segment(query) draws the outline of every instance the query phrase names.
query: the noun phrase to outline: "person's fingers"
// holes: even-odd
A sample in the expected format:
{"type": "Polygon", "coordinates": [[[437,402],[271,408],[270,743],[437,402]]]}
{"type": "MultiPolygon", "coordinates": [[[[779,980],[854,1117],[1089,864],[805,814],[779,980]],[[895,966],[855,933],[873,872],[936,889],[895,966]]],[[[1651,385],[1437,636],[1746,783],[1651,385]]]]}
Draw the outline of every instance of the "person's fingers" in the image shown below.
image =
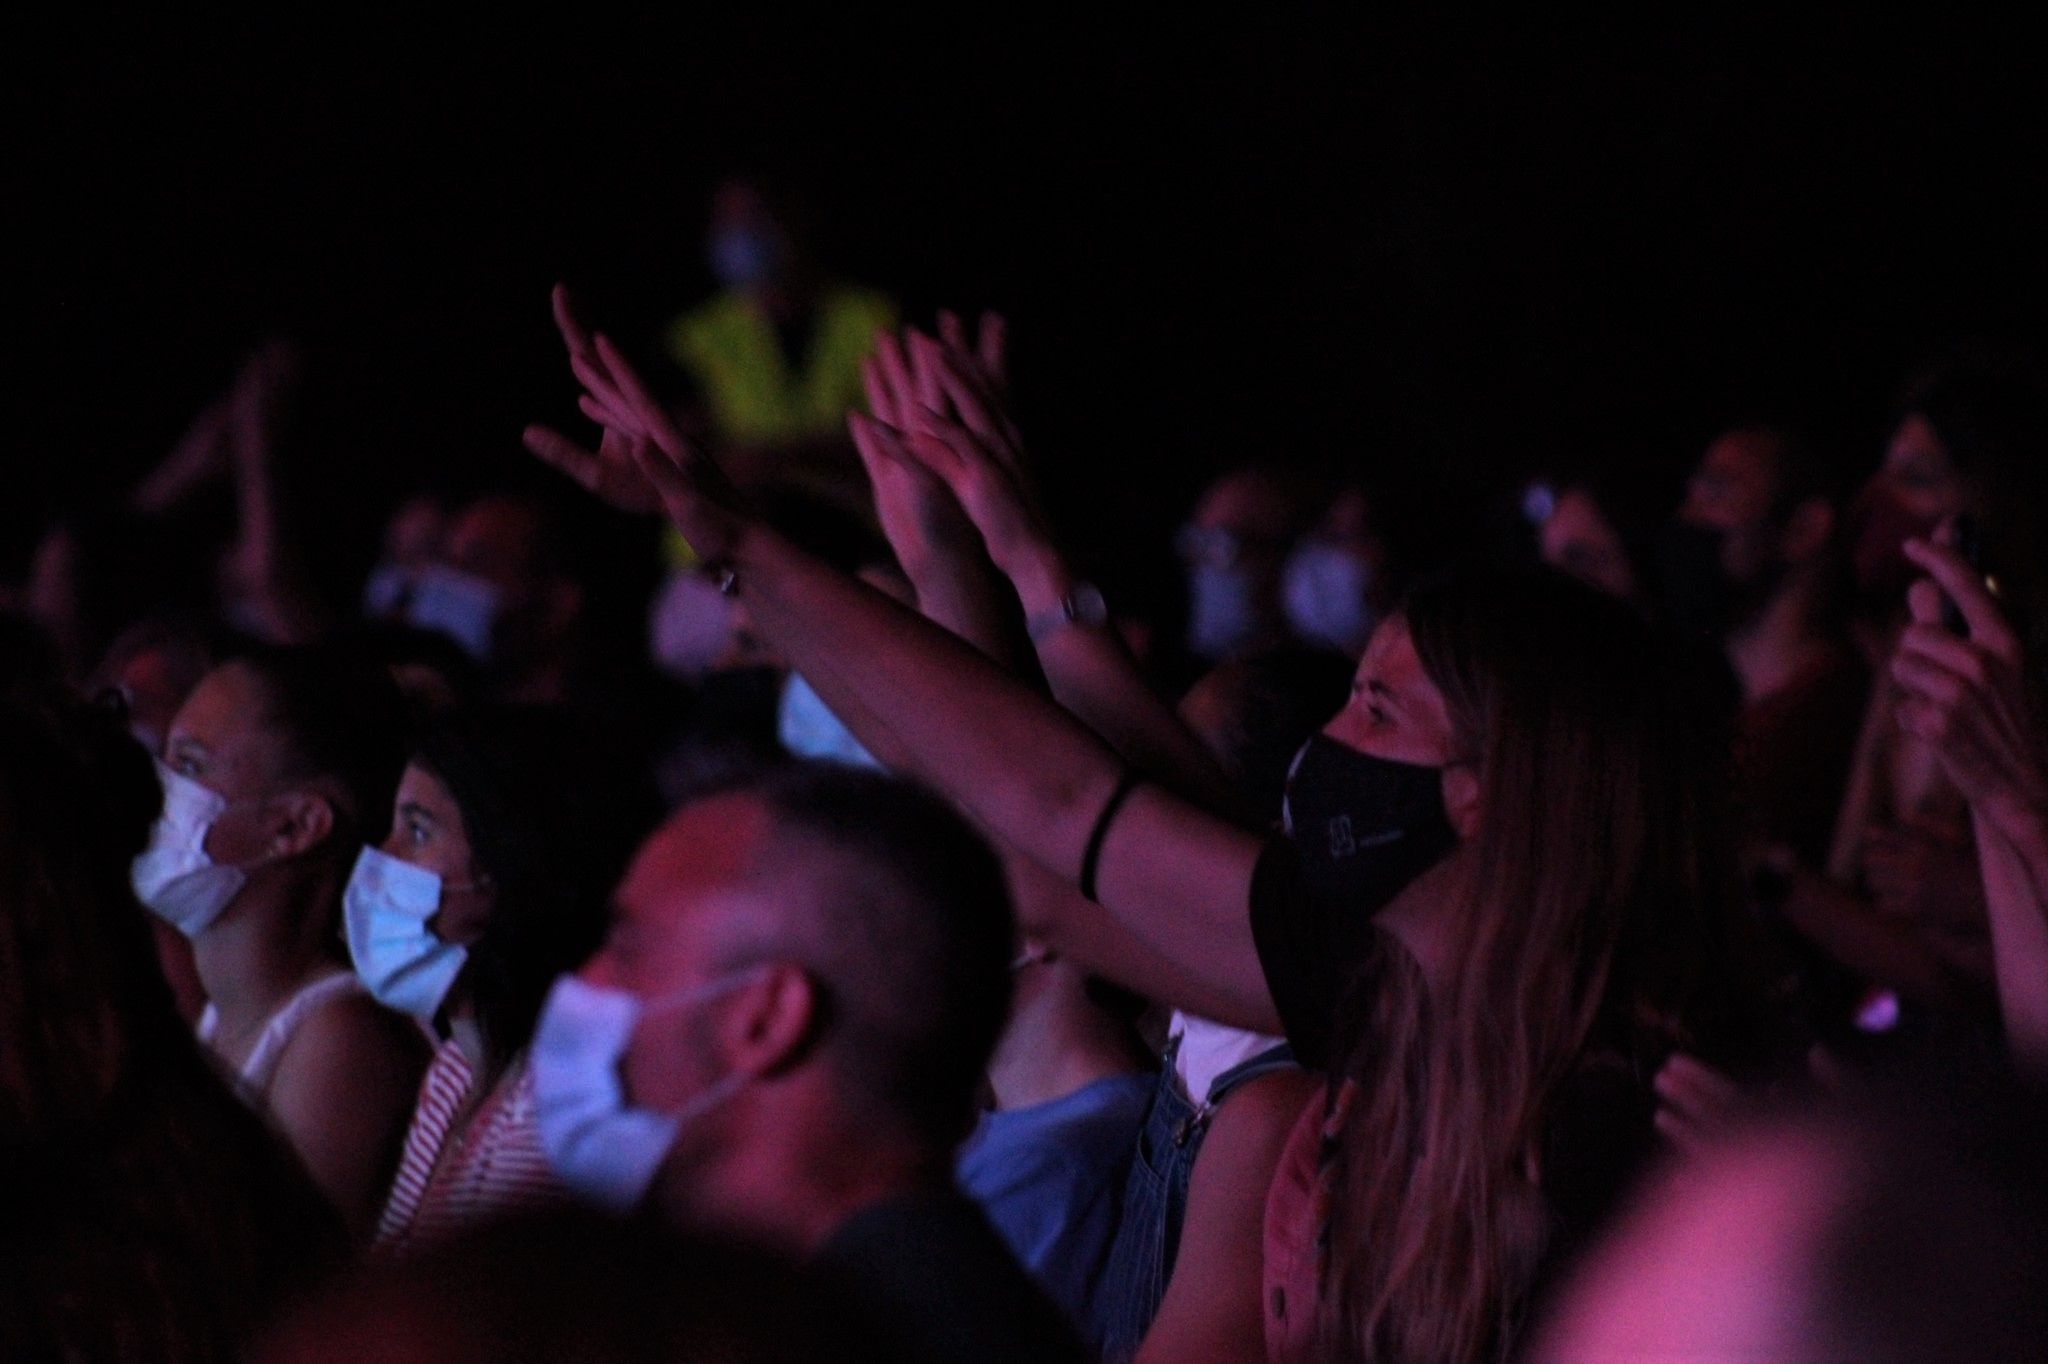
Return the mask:
{"type": "Polygon", "coordinates": [[[846,423],[849,436],[868,471],[872,480],[883,457],[875,443],[872,420],[864,414],[850,410],[847,414],[846,423]]]}
{"type": "Polygon", "coordinates": [[[1917,579],[1908,586],[1906,598],[1910,620],[1916,624],[1938,627],[1942,626],[1943,608],[1945,599],[1939,586],[1930,579],[1917,579]]]}
{"type": "Polygon", "coordinates": [[[964,353],[969,350],[964,326],[958,314],[948,309],[941,309],[937,315],[938,338],[946,348],[964,353]]]}
{"type": "Polygon", "coordinates": [[[1739,1094],[1739,1088],[1731,1079],[1716,1069],[1685,1053],[1674,1053],[1660,1070],[1655,1081],[1656,1091],[1669,1097],[1685,1097],[1693,1110],[1707,1105],[1722,1109],[1733,1103],[1739,1094]]]}
{"type": "Polygon", "coordinates": [[[954,464],[962,473],[986,475],[1004,467],[991,446],[973,431],[928,408],[924,408],[918,413],[919,419],[905,434],[912,435],[922,434],[938,442],[951,452],[954,464]]]}
{"type": "Polygon", "coordinates": [[[2016,638],[1977,572],[1954,549],[1910,538],[1902,546],[1906,557],[1929,574],[1961,612],[1972,639],[2009,658],[2016,646],[2016,638]]]}
{"type": "Polygon", "coordinates": [[[981,315],[976,356],[985,378],[999,389],[1007,388],[1008,379],[1007,366],[1007,321],[1001,314],[993,311],[986,311],[981,315]]]}
{"type": "Polygon", "coordinates": [[[877,419],[894,424],[898,419],[895,402],[882,371],[881,364],[877,356],[872,354],[863,359],[860,366],[862,387],[870,412],[877,419]]]}
{"type": "Polygon", "coordinates": [[[590,351],[589,336],[575,314],[573,300],[566,285],[558,282],[551,291],[551,307],[556,325],[571,355],[588,355],[590,351]]]}
{"type": "Polygon", "coordinates": [[[1985,651],[1978,645],[1963,640],[1936,626],[1915,623],[1902,632],[1894,657],[1913,657],[1946,669],[1978,686],[1987,684],[1990,676],[1985,651]]]}
{"type": "Polygon", "coordinates": [[[632,412],[639,418],[641,429],[670,459],[678,462],[694,459],[695,452],[660,402],[648,390],[636,370],[604,333],[592,334],[597,355],[618,386],[619,393],[632,412]]]}
{"type": "Polygon", "coordinates": [[[1653,1128],[1683,1155],[1690,1156],[1698,1153],[1706,1141],[1706,1135],[1699,1126],[1685,1115],[1661,1105],[1653,1113],[1653,1128]]]}
{"type": "Polygon", "coordinates": [[[543,425],[529,425],[522,431],[522,443],[529,452],[566,475],[590,492],[600,492],[606,470],[606,462],[596,453],[561,433],[543,425]]]}
{"type": "Polygon", "coordinates": [[[578,396],[577,403],[579,409],[584,415],[607,431],[617,431],[633,435],[644,435],[632,414],[607,406],[586,393],[578,396]]]}
{"type": "Polygon", "coordinates": [[[878,333],[874,357],[880,368],[880,373],[890,394],[894,417],[890,424],[901,426],[908,418],[908,408],[914,399],[915,386],[903,347],[896,335],[886,332],[878,333]]]}
{"type": "Polygon", "coordinates": [[[915,400],[923,406],[936,410],[941,409],[945,401],[944,391],[937,370],[942,351],[938,341],[917,329],[907,329],[906,334],[907,350],[915,400]]]}
{"type": "Polygon", "coordinates": [[[648,438],[638,438],[627,442],[627,453],[634,466],[654,489],[671,517],[680,520],[690,511],[695,495],[689,481],[675,463],[648,438]]]}
{"type": "Polygon", "coordinates": [[[965,462],[960,452],[941,433],[920,429],[905,431],[903,446],[908,453],[942,481],[958,493],[967,476],[965,462]]]}
{"type": "Polygon", "coordinates": [[[1921,654],[1902,650],[1894,655],[1889,669],[1894,680],[1919,699],[1927,700],[1947,708],[1954,708],[1963,703],[1971,684],[1968,677],[1943,663],[1921,654]]]}
{"type": "Polygon", "coordinates": [[[622,418],[627,414],[624,398],[610,373],[593,353],[587,356],[573,352],[570,357],[571,372],[587,393],[606,408],[616,410],[622,418]]]}
{"type": "Polygon", "coordinates": [[[934,372],[944,393],[962,422],[983,439],[998,439],[999,435],[992,406],[951,355],[942,352],[935,355],[933,362],[934,372]]]}

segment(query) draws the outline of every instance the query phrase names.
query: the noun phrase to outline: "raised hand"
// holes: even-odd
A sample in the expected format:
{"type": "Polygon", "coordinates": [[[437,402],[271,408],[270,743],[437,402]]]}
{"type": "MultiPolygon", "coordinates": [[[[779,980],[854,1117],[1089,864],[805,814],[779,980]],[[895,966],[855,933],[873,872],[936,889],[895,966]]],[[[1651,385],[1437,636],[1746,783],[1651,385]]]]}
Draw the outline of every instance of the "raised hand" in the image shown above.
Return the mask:
{"type": "Polygon", "coordinates": [[[1034,556],[1043,556],[1052,544],[1028,478],[1021,438],[1002,401],[1002,329],[999,317],[983,320],[984,345],[970,352],[957,318],[942,314],[940,339],[912,329],[901,348],[892,343],[878,349],[869,400],[899,436],[901,446],[945,485],[979,530],[993,561],[1014,579],[1034,556]]]}
{"type": "Polygon", "coordinates": [[[1915,539],[1905,544],[1906,556],[1930,575],[1907,594],[1911,620],[1891,661],[1890,672],[1904,693],[1894,712],[1901,727],[1930,745],[1947,776],[1971,804],[2001,822],[2014,818],[2039,820],[2048,809],[2048,764],[2044,764],[2041,737],[2026,693],[2018,638],[1975,571],[1952,549],[1915,539]],[[1967,638],[1953,636],[1941,623],[1943,598],[1955,603],[1967,626],[1967,638]]]}
{"type": "Polygon", "coordinates": [[[614,506],[633,512],[665,511],[701,559],[712,564],[726,557],[746,521],[736,493],[715,464],[689,441],[630,364],[605,335],[588,331],[576,316],[566,289],[558,285],[552,293],[554,317],[568,352],[571,370],[585,391],[578,398],[579,409],[603,429],[595,452],[550,427],[528,426],[522,438],[528,450],[614,506]]]}
{"type": "Polygon", "coordinates": [[[1743,1107],[1744,1097],[1736,1083],[1723,1073],[1687,1053],[1673,1052],[1652,1081],[1658,1104],[1653,1120],[1654,1128],[1686,1156],[1696,1155],[1729,1127],[1743,1107]]]}

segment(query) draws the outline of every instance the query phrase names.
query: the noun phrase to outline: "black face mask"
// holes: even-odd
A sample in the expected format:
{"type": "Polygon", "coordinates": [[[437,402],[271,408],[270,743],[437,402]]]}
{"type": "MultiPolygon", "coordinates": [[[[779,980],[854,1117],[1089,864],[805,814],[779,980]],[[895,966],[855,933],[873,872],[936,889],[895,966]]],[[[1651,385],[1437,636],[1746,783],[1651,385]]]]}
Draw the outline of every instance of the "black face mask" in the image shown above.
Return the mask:
{"type": "Polygon", "coordinates": [[[1442,801],[1440,769],[1369,756],[1319,733],[1304,743],[1289,771],[1283,803],[1283,827],[1301,859],[1304,883],[1312,896],[1351,912],[1376,913],[1416,876],[1448,854],[1455,841],[1442,801]]]}

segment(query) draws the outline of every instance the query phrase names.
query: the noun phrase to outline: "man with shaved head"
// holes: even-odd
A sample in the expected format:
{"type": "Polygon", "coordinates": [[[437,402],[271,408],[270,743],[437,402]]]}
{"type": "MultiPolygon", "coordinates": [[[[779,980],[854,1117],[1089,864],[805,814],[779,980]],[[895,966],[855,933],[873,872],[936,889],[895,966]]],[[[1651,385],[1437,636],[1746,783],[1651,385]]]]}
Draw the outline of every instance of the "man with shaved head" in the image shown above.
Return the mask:
{"type": "Polygon", "coordinates": [[[621,1214],[645,1206],[678,1225],[741,1233],[840,1272],[919,1358],[1059,1359],[1080,1357],[1066,1327],[951,1180],[951,1156],[973,1121],[981,1076],[1007,1012],[1015,928],[999,864],[985,844],[942,802],[912,785],[881,775],[824,764],[799,766],[684,808],[646,842],[619,886],[608,941],[581,971],[557,984],[536,1034],[533,1059],[542,1142],[567,1184],[621,1214]]]}

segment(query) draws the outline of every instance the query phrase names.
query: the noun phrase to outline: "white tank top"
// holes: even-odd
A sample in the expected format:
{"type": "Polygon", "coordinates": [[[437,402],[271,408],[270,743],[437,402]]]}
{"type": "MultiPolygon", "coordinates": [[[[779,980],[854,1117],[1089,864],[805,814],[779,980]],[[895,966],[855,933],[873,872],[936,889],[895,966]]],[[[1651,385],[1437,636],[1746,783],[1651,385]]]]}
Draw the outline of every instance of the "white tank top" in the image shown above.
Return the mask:
{"type": "MultiPolygon", "coordinates": [[[[302,987],[279,1006],[265,1022],[255,1044],[238,1073],[239,1084],[246,1095],[259,1095],[267,1091],[282,1053],[303,1020],[329,1002],[366,992],[357,974],[343,970],[319,978],[302,987]]],[[[218,1027],[218,1011],[212,1003],[207,1004],[197,1024],[197,1036],[210,1047],[218,1027]]]]}
{"type": "Polygon", "coordinates": [[[1282,1043],[1282,1038],[1231,1027],[1175,1010],[1169,1028],[1169,1037],[1177,1040],[1173,1063],[1183,1095],[1195,1107],[1203,1106],[1217,1077],[1282,1043]]]}

